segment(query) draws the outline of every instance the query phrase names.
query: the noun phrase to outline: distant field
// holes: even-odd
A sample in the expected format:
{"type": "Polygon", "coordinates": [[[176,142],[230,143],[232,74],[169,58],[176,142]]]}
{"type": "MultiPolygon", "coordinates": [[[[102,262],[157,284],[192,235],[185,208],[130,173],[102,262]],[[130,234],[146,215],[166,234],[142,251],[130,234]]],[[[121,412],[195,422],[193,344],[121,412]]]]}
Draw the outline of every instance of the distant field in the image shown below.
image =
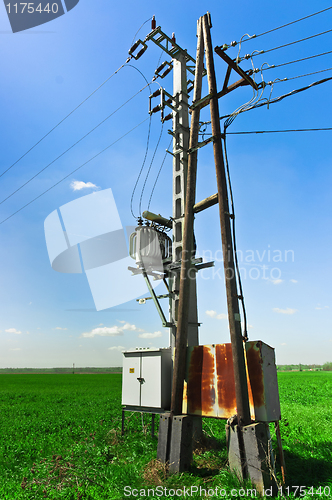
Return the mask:
{"type": "MultiPolygon", "coordinates": [[[[243,493],[250,485],[241,490],[242,485],[228,471],[226,462],[227,456],[225,445],[224,421],[205,419],[203,425],[206,434],[212,438],[207,444],[195,453],[192,470],[188,473],[178,476],[166,478],[162,467],[155,463],[157,440],[152,439],[148,431],[149,416],[144,416],[144,434],[140,414],[126,414],[126,435],[121,437],[121,374],[74,375],[70,374],[46,375],[17,375],[0,375],[0,500],[60,499],[71,500],[120,500],[137,497],[124,495],[124,486],[141,489],[161,487],[170,489],[169,494],[156,496],[154,498],[171,498],[172,489],[194,486],[210,489],[218,487],[225,489],[226,495],[209,498],[236,498],[232,489],[239,492],[239,498],[253,498],[243,493]]],[[[305,486],[307,493],[305,499],[321,499],[332,498],[332,372],[314,372],[278,373],[282,411],[281,431],[284,444],[289,486],[305,486]]],[[[205,495],[194,494],[185,498],[205,498],[205,495]]],[[[294,496],[286,494],[287,499],[294,496]]]]}

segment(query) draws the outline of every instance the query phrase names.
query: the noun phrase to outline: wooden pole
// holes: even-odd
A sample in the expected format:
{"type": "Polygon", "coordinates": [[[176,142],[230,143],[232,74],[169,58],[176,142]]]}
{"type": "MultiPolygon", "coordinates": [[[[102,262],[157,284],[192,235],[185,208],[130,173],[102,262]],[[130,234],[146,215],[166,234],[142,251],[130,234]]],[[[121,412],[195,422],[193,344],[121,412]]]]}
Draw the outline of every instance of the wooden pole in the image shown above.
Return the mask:
{"type": "MultiPolygon", "coordinates": [[[[190,301],[190,280],[191,274],[196,272],[193,268],[192,264],[193,238],[194,214],[193,207],[195,203],[197,163],[197,150],[189,154],[188,165],[184,221],[180,279],[178,314],[178,319],[175,344],[175,351],[173,371],[173,380],[171,402],[171,415],[182,415],[183,386],[185,377],[188,330],[189,307],[190,301]]],[[[197,32],[198,38],[195,76],[194,101],[199,100],[201,96],[203,65],[204,50],[201,19],[199,19],[197,32]]],[[[193,110],[191,121],[189,149],[195,147],[198,143],[200,108],[193,110]]]]}
{"type": "Polygon", "coordinates": [[[213,147],[217,180],[220,222],[224,264],[229,323],[234,369],[235,387],[238,421],[239,425],[248,425],[251,421],[244,351],[241,327],[235,271],[230,219],[226,175],[222,148],[218,101],[216,79],[214,66],[212,45],[209,21],[209,17],[207,14],[203,16],[203,32],[207,74],[209,87],[210,103],[212,134],[214,138],[213,147]]]}

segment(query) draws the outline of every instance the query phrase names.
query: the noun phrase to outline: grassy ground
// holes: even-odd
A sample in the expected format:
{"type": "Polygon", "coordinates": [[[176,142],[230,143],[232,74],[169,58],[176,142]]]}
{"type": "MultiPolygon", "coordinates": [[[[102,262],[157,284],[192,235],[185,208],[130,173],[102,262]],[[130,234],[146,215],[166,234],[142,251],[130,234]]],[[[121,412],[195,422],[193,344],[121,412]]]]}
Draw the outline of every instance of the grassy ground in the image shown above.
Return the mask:
{"type": "MultiPolygon", "coordinates": [[[[180,489],[187,488],[182,498],[253,498],[250,484],[241,485],[227,468],[224,421],[204,419],[203,426],[209,440],[195,452],[193,466],[189,473],[167,478],[163,467],[155,461],[157,442],[149,433],[150,418],[145,414],[143,425],[140,414],[126,414],[126,433],[121,437],[121,375],[115,374],[69,375],[0,375],[0,500],[56,499],[75,500],[113,500],[129,498],[153,498],[151,490],[148,496],[148,488],[154,489],[155,498],[180,498],[180,489]]],[[[281,429],[286,459],[289,490],[284,489],[285,497],[292,498],[296,486],[302,486],[302,499],[332,499],[332,446],[331,442],[332,414],[332,373],[325,372],[278,373],[282,411],[281,429]]]]}

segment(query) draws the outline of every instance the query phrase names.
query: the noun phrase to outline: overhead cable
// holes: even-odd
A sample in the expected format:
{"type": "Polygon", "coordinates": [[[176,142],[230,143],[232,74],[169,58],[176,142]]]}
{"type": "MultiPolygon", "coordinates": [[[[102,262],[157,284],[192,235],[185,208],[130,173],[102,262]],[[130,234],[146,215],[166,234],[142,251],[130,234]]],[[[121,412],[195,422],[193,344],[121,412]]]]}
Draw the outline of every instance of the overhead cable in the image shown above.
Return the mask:
{"type": "Polygon", "coordinates": [[[164,121],[163,123],[162,121],[160,133],[154,152],[144,181],[140,197],[139,206],[139,213],[140,217],[142,213],[142,200],[147,181],[150,174],[151,169],[160,143],[163,132],[164,121]]]}
{"type": "Polygon", "coordinates": [[[0,225],[8,220],[38,199],[55,187],[72,175],[84,166],[99,156],[104,152],[110,148],[141,125],[149,119],[145,117],[145,119],[131,129],[113,142],[101,151],[79,166],[49,188],[36,197],[6,218],[0,222],[0,225]]]}
{"type": "MultiPolygon", "coordinates": [[[[246,39],[241,38],[241,43],[243,43],[251,39],[260,37],[278,30],[289,26],[317,15],[325,12],[331,9],[332,9],[332,6],[329,7],[324,9],[316,12],[307,16],[303,17],[293,21],[277,27],[261,33],[257,35],[254,35],[250,36],[246,39]]],[[[240,43],[240,42],[233,41],[230,45],[224,45],[225,50],[226,49],[230,47],[233,47],[240,43]]]]}
{"type": "MultiPolygon", "coordinates": [[[[294,24],[312,17],[325,12],[331,9],[332,9],[332,6],[329,7],[324,9],[316,12],[307,16],[303,17],[293,21],[280,26],[261,33],[257,35],[254,35],[255,38],[257,38],[273,32],[278,30],[289,26],[294,24]]],[[[246,41],[248,40],[244,40],[242,41],[246,41]]]]}
{"type": "MultiPolygon", "coordinates": [[[[0,205],[6,201],[19,191],[28,184],[59,159],[72,149],[84,139],[104,123],[112,116],[122,108],[147,87],[149,86],[149,83],[136,93],[109,115],[92,129],[72,145],[53,160],[19,187],[9,195],[1,201],[0,200],[0,205]]],[[[130,66],[132,65],[127,65],[130,66]]]]}
{"type": "MultiPolygon", "coordinates": [[[[332,77],[317,81],[305,87],[300,88],[278,97],[270,100],[263,101],[247,108],[239,112],[240,113],[246,112],[259,107],[266,105],[272,104],[280,101],[287,97],[291,96],[309,89],[313,87],[327,82],[332,80],[332,77]]],[[[228,118],[232,116],[232,114],[227,114],[229,115],[224,115],[219,118],[222,119],[228,118]]],[[[204,124],[208,124],[212,122],[204,122],[204,124]]]]}
{"type": "Polygon", "coordinates": [[[237,255],[236,235],[235,216],[235,211],[231,180],[230,175],[229,165],[227,152],[226,139],[226,125],[224,125],[224,130],[223,145],[227,177],[227,180],[229,188],[231,207],[232,212],[230,217],[231,221],[232,242],[234,257],[235,265],[237,280],[239,288],[240,295],[238,297],[241,303],[243,314],[244,325],[243,326],[244,333],[243,334],[243,340],[248,341],[247,320],[246,309],[244,300],[244,296],[242,286],[241,276],[239,266],[237,255]]]}
{"type": "Polygon", "coordinates": [[[326,127],[324,128],[315,128],[295,129],[274,130],[249,131],[228,132],[226,133],[229,135],[241,135],[256,134],[277,133],[301,132],[306,132],[327,131],[332,131],[332,127],[326,127]]]}
{"type": "Polygon", "coordinates": [[[332,67],[328,68],[326,68],[326,69],[313,72],[301,75],[299,75],[292,77],[287,77],[283,79],[278,79],[280,80],[274,83],[278,83],[292,80],[304,77],[311,76],[315,74],[318,74],[323,72],[330,71],[332,70],[332,67]]]}
{"type": "Polygon", "coordinates": [[[171,138],[170,142],[166,150],[165,154],[158,172],[153,186],[152,189],[149,200],[147,210],[149,211],[152,198],[160,175],[165,162],[168,155],[168,151],[170,147],[173,140],[173,138],[171,138]]]}
{"type": "MultiPolygon", "coordinates": [[[[273,48],[267,50],[253,51],[257,53],[255,54],[256,53],[250,54],[249,58],[250,57],[255,57],[255,56],[264,54],[283,48],[314,38],[328,33],[332,32],[332,29],[330,29],[308,37],[293,41],[273,48]]],[[[247,55],[242,58],[237,59],[237,62],[241,61],[245,59],[249,59],[247,55]]]]}
{"type": "Polygon", "coordinates": [[[292,61],[287,62],[276,65],[271,65],[267,68],[263,69],[263,71],[266,71],[270,69],[273,69],[287,65],[296,63],[322,56],[332,53],[332,51],[328,51],[326,52],[310,56],[292,61]]]}
{"type": "Polygon", "coordinates": [[[27,151],[2,173],[1,172],[0,177],[1,177],[12,168],[29,153],[39,144],[47,137],[79,108],[103,86],[128,63],[129,57],[126,62],[123,64],[110,76],[89,95],[78,105],[69,113],[61,120],[39,140],[27,151]]]}
{"type": "MultiPolygon", "coordinates": [[[[79,104],[61,120],[28,150],[9,167],[5,171],[0,174],[0,178],[7,172],[12,168],[22,159],[47,137],[58,127],[78,109],[99,90],[129,62],[134,56],[130,54],[126,61],[115,71],[101,84],[91,93],[79,104]]],[[[134,38],[135,40],[136,35],[140,30],[151,18],[144,22],[136,33],[135,32],[134,38]]]]}

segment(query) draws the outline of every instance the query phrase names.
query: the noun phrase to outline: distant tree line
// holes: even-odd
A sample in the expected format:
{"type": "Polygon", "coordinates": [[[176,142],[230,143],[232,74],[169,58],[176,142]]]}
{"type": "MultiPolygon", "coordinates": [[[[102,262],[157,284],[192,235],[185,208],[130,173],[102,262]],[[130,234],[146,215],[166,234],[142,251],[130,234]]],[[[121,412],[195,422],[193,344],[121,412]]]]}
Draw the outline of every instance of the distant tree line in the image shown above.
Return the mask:
{"type": "Polygon", "coordinates": [[[322,365],[312,364],[306,365],[308,364],[300,364],[278,365],[276,370],[281,371],[322,371],[320,370],[328,371],[332,371],[332,362],[326,362],[326,363],[322,365]]]}
{"type": "Polygon", "coordinates": [[[0,369],[0,374],[74,374],[87,374],[110,373],[122,373],[122,367],[86,367],[82,368],[78,367],[73,368],[58,368],[6,368],[0,369]]]}

